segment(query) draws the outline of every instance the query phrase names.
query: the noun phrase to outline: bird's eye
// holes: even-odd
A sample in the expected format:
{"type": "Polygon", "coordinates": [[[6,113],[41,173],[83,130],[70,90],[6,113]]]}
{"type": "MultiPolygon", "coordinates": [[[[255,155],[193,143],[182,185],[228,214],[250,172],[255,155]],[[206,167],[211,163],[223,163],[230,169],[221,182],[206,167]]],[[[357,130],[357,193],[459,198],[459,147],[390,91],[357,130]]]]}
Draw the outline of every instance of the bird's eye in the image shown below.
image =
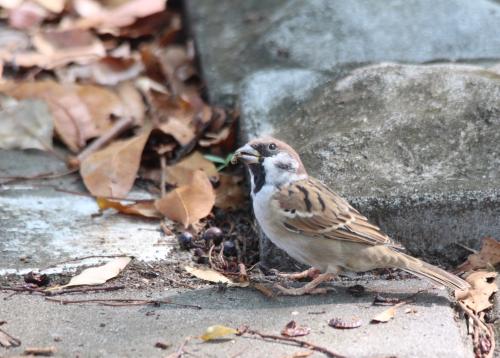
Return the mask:
{"type": "Polygon", "coordinates": [[[269,150],[273,151],[277,149],[277,147],[275,143],[270,143],[268,146],[269,150]]]}

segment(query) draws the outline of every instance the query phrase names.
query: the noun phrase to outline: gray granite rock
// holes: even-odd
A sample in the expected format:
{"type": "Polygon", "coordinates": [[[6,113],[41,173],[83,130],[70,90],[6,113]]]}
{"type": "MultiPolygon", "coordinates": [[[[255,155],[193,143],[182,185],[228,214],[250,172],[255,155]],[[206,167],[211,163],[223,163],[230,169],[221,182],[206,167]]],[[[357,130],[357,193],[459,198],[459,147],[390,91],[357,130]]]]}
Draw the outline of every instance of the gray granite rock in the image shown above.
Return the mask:
{"type": "MultiPolygon", "coordinates": [[[[455,263],[465,251],[458,244],[477,247],[479,239],[487,235],[500,237],[500,104],[500,75],[475,66],[455,65],[410,65],[382,64],[355,69],[345,78],[332,78],[325,74],[295,70],[265,71],[254,74],[245,81],[241,91],[244,139],[264,134],[272,134],[288,142],[297,149],[310,173],[318,177],[347,198],[361,211],[378,224],[395,239],[403,243],[411,253],[431,259],[438,257],[455,263]]],[[[290,261],[277,252],[264,240],[262,244],[264,266],[290,268],[290,261]]]]}
{"type": "Polygon", "coordinates": [[[234,100],[241,79],[259,69],[283,67],[301,67],[313,70],[330,70],[337,71],[341,68],[385,61],[420,63],[440,61],[470,61],[479,62],[500,58],[500,5],[497,1],[485,0],[395,0],[377,1],[355,0],[266,1],[252,0],[243,1],[217,0],[194,1],[188,0],[187,5],[190,25],[200,57],[201,65],[211,101],[221,103],[234,100]]]}

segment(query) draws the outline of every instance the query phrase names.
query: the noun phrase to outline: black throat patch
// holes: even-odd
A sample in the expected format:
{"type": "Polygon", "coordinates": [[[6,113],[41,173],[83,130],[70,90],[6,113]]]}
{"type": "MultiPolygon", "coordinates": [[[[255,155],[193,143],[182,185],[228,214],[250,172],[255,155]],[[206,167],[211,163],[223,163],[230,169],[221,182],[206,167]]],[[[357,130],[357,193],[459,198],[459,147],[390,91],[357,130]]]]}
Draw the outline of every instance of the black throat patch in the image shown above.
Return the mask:
{"type": "Polygon", "coordinates": [[[255,194],[257,193],[261,190],[265,183],[265,171],[264,166],[260,163],[256,164],[250,164],[249,166],[249,170],[250,170],[253,177],[254,184],[253,193],[255,194]]]}

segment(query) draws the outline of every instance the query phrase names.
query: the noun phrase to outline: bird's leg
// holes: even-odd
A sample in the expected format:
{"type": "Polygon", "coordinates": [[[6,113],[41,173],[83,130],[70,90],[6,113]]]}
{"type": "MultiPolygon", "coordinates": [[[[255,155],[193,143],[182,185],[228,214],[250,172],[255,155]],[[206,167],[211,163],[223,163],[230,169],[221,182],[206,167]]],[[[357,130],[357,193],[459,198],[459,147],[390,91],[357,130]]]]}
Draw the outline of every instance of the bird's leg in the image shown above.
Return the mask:
{"type": "Polygon", "coordinates": [[[306,270],[301,272],[287,273],[277,272],[277,275],[282,278],[293,280],[298,280],[307,278],[314,279],[320,275],[321,271],[315,268],[310,268],[306,270]]]}
{"type": "Polygon", "coordinates": [[[318,285],[325,281],[332,280],[336,275],[332,273],[324,273],[319,275],[310,282],[299,288],[286,288],[277,284],[273,286],[278,289],[281,294],[285,295],[298,296],[306,294],[322,294],[327,293],[328,290],[325,288],[317,288],[318,285]]]}

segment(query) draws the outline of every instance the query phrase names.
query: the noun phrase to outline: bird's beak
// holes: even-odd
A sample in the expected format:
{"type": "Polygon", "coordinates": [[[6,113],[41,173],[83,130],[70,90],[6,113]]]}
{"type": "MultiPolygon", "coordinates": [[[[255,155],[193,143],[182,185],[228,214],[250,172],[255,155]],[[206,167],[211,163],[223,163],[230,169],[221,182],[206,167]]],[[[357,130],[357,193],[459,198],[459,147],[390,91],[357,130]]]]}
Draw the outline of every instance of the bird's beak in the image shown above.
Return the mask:
{"type": "Polygon", "coordinates": [[[243,163],[248,164],[254,164],[259,163],[260,155],[258,151],[248,144],[247,144],[235,151],[231,161],[234,165],[237,161],[241,160],[243,163]]]}

